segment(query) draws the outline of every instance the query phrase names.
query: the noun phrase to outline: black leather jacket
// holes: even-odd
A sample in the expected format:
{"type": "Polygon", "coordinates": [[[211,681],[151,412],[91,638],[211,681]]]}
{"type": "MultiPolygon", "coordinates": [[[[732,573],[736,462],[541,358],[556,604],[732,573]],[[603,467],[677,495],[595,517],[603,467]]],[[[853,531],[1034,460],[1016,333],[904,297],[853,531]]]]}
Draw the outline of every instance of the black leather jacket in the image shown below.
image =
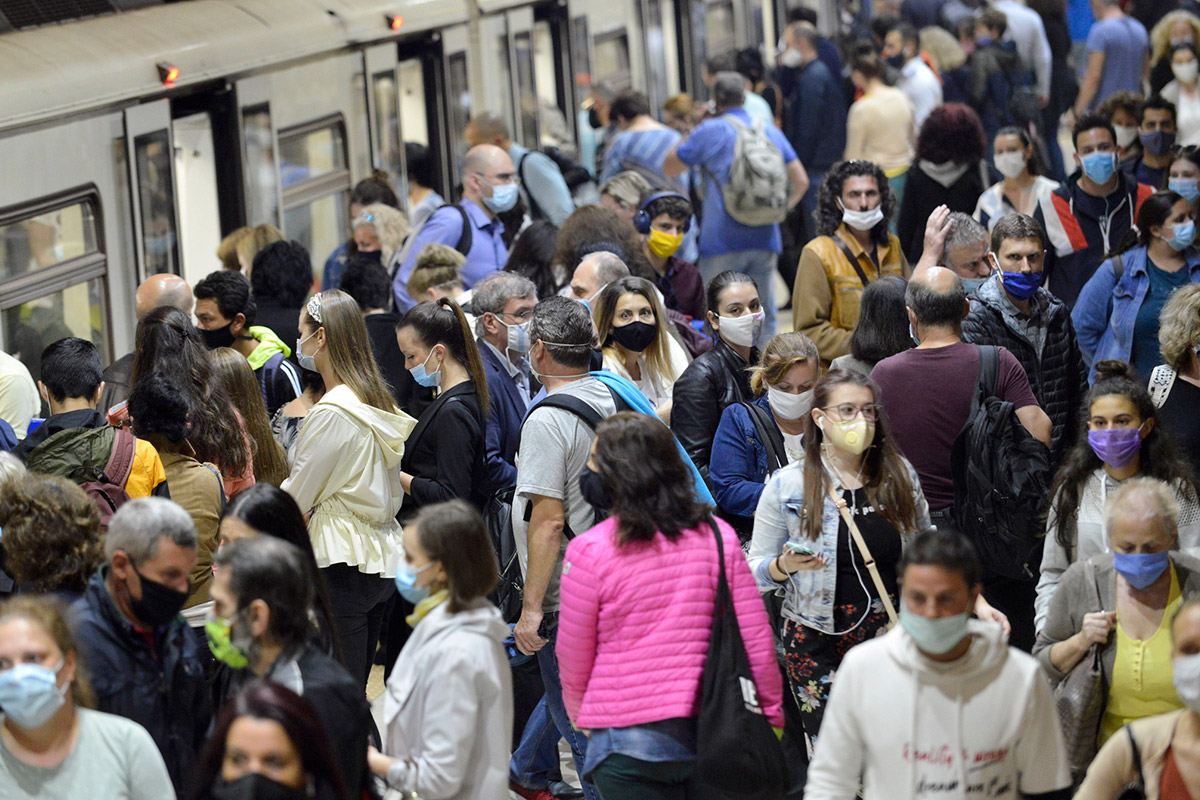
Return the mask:
{"type": "MultiPolygon", "coordinates": [[[[674,384],[671,429],[707,482],[709,478],[709,462],[713,440],[723,411],[730,404],[753,399],[749,381],[748,363],[721,339],[710,350],[696,358],[674,384]]],[[[758,349],[751,349],[751,363],[758,363],[758,349]]]]}

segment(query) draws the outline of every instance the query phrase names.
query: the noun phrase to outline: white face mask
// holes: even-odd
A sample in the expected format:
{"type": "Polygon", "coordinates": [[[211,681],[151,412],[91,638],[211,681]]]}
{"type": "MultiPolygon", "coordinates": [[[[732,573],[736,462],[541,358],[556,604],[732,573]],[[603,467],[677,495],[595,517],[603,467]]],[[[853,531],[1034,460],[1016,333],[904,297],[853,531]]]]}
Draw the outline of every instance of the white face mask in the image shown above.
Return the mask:
{"type": "Polygon", "coordinates": [[[1012,152],[998,153],[994,154],[994,161],[996,168],[1005,178],[1010,179],[1017,177],[1025,170],[1027,161],[1024,154],[1018,151],[1010,151],[1012,152]]]}
{"type": "Polygon", "coordinates": [[[781,52],[779,59],[779,64],[784,67],[791,68],[797,68],[803,64],[803,56],[799,51],[792,49],[788,49],[781,52]]]}
{"type": "Polygon", "coordinates": [[[1117,145],[1122,148],[1127,148],[1138,138],[1138,128],[1135,126],[1130,126],[1114,125],[1117,145]]]}
{"type": "Polygon", "coordinates": [[[867,211],[852,210],[843,208],[842,215],[842,220],[850,227],[861,232],[870,231],[885,219],[881,205],[867,211]]]}
{"type": "Polygon", "coordinates": [[[752,347],[758,336],[763,324],[765,314],[762,310],[737,317],[728,317],[717,315],[719,322],[719,335],[729,344],[746,347],[752,347]]]}
{"type": "Polygon", "coordinates": [[[768,385],[767,390],[769,407],[777,418],[789,421],[799,420],[811,410],[813,391],[812,389],[796,394],[787,392],[768,385]]]}
{"type": "Polygon", "coordinates": [[[1200,713],[1200,653],[1176,658],[1172,661],[1173,669],[1173,681],[1177,694],[1187,707],[1194,712],[1200,713]]]}
{"type": "Polygon", "coordinates": [[[1190,84],[1195,83],[1200,69],[1196,60],[1192,60],[1181,64],[1172,64],[1171,69],[1176,79],[1180,82],[1186,84],[1190,84]]]}

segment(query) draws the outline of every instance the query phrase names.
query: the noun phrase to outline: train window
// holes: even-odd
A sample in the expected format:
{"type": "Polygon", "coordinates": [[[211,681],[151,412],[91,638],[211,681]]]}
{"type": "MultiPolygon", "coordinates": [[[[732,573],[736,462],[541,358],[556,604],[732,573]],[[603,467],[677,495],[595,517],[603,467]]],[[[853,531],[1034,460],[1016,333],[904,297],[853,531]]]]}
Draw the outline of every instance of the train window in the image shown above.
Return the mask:
{"type": "Polygon", "coordinates": [[[308,249],[316,271],[330,252],[347,237],[348,215],[348,195],[351,185],[344,123],[339,115],[283,130],[279,134],[284,211],[283,230],[288,238],[298,241],[308,249]]]}
{"type": "Polygon", "coordinates": [[[396,181],[402,172],[402,162],[400,148],[400,123],[397,98],[396,80],[392,70],[376,73],[372,78],[372,87],[376,112],[376,139],[379,143],[381,162],[378,166],[386,170],[391,180],[396,181]]]}
{"type": "Polygon", "coordinates": [[[630,54],[627,32],[623,29],[596,35],[593,49],[595,65],[593,79],[599,81],[606,81],[619,91],[631,88],[630,54]]]}
{"type": "Polygon", "coordinates": [[[468,80],[467,58],[465,52],[451,54],[447,59],[449,111],[451,154],[453,166],[451,178],[452,182],[460,181],[461,164],[467,150],[463,134],[472,114],[472,100],[468,80]]]}
{"type": "Polygon", "coordinates": [[[530,31],[522,31],[513,36],[517,76],[518,80],[519,124],[523,144],[530,148],[538,148],[538,111],[539,101],[536,89],[533,46],[530,31]]]}
{"type": "Polygon", "coordinates": [[[245,140],[245,159],[244,168],[247,205],[247,218],[250,225],[264,224],[278,224],[278,198],[276,186],[276,163],[270,111],[266,103],[243,108],[243,129],[245,140]]]}
{"type": "Polygon", "coordinates": [[[135,137],[134,141],[141,224],[145,271],[147,275],[161,273],[179,273],[178,235],[175,228],[174,205],[175,192],[172,180],[171,161],[173,155],[167,130],[160,130],[135,137]]]}
{"type": "Polygon", "coordinates": [[[98,201],[93,191],[83,191],[0,214],[0,318],[6,350],[22,360],[35,378],[39,376],[41,351],[48,343],[74,335],[94,342],[106,364],[110,360],[106,268],[98,201]]]}
{"type": "Polygon", "coordinates": [[[492,107],[487,109],[495,113],[511,128],[510,99],[512,92],[512,71],[507,31],[493,38],[495,48],[494,57],[489,63],[496,66],[497,93],[492,100],[492,107]]]}
{"type": "Polygon", "coordinates": [[[410,59],[399,62],[398,69],[400,84],[400,112],[401,128],[405,142],[413,142],[429,146],[429,130],[427,112],[424,69],[419,59],[410,59]]]}
{"type": "Polygon", "coordinates": [[[710,57],[723,54],[733,50],[736,46],[734,12],[732,0],[706,0],[704,12],[704,23],[707,51],[710,57]]]}

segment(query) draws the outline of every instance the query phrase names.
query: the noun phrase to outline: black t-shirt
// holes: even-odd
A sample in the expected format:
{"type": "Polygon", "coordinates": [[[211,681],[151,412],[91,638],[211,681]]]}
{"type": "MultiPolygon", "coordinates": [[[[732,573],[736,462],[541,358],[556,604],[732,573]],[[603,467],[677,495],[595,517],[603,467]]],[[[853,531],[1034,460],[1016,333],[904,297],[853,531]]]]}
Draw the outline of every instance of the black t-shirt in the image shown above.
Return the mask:
{"type": "Polygon", "coordinates": [[[1177,376],[1165,403],[1159,410],[1158,414],[1165,431],[1170,437],[1181,456],[1187,460],[1195,472],[1200,473],[1200,416],[1196,412],[1200,405],[1200,388],[1182,378],[1177,376]]]}
{"type": "MultiPolygon", "coordinates": [[[[897,565],[902,553],[901,537],[893,524],[880,515],[869,499],[865,489],[861,488],[853,491],[843,490],[842,495],[853,515],[858,528],[874,559],[884,584],[890,594],[897,594],[897,565]]],[[[863,585],[872,599],[878,598],[878,592],[857,546],[853,542],[845,522],[839,518],[837,564],[836,603],[863,602],[863,585]]]]}

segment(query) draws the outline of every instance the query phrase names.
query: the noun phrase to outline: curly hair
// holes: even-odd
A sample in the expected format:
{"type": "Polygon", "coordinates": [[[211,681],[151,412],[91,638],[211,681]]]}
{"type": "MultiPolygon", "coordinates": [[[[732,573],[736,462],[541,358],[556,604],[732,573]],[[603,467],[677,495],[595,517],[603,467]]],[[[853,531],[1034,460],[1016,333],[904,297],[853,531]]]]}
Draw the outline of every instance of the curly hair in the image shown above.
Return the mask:
{"type": "Polygon", "coordinates": [[[613,212],[601,206],[592,205],[578,208],[565,220],[559,232],[554,262],[566,269],[568,275],[572,274],[584,255],[596,251],[589,246],[597,242],[605,242],[604,249],[614,253],[629,267],[631,274],[651,280],[656,276],[644,253],[639,236],[633,226],[613,212]]]}
{"type": "Polygon", "coordinates": [[[936,164],[951,162],[958,164],[970,164],[978,162],[985,156],[986,144],[982,124],[977,113],[968,106],[958,103],[947,103],[934,109],[922,124],[916,146],[916,157],[936,164]]]}
{"type": "Polygon", "coordinates": [[[100,515],[96,503],[76,484],[64,478],[33,473],[7,484],[0,498],[0,523],[3,527],[3,542],[7,558],[5,567],[23,591],[42,593],[60,591],[83,593],[89,579],[103,560],[103,552],[100,515]]]}
{"type": "Polygon", "coordinates": [[[837,163],[827,173],[818,190],[817,235],[832,236],[842,223],[842,210],[838,204],[847,178],[858,176],[867,176],[875,178],[879,190],[884,219],[871,232],[872,239],[878,244],[886,244],[888,240],[888,224],[895,211],[896,200],[886,176],[882,169],[872,162],[857,159],[837,163]]]}
{"type": "Polygon", "coordinates": [[[1200,42],[1200,19],[1190,12],[1177,9],[1166,14],[1155,24],[1150,32],[1151,51],[1150,58],[1150,63],[1154,65],[1171,52],[1170,31],[1176,24],[1182,22],[1187,24],[1192,30],[1194,39],[1200,42]]]}
{"type": "MultiPolygon", "coordinates": [[[[1071,559],[1075,546],[1078,512],[1087,479],[1104,464],[1089,444],[1087,435],[1092,406],[1101,396],[1118,395],[1127,398],[1136,409],[1142,422],[1157,418],[1158,414],[1145,385],[1134,368],[1120,360],[1101,360],[1095,366],[1095,382],[1083,401],[1076,443],[1057,472],[1050,495],[1053,499],[1050,512],[1055,519],[1057,541],[1071,559]]],[[[1191,468],[1178,454],[1167,431],[1156,423],[1142,441],[1140,447],[1140,476],[1159,479],[1176,488],[1185,500],[1195,502],[1197,498],[1196,478],[1191,468]]]]}
{"type": "Polygon", "coordinates": [[[304,303],[313,283],[313,268],[309,253],[303,245],[295,241],[279,241],[266,246],[255,256],[250,276],[252,293],[259,307],[268,306],[298,310],[304,303]]]}
{"type": "Polygon", "coordinates": [[[1159,338],[1161,354],[1165,363],[1178,372],[1187,370],[1193,357],[1193,349],[1200,341],[1200,284],[1193,283],[1180,288],[1173,293],[1165,305],[1160,315],[1160,325],[1159,338]]]}
{"type": "Polygon", "coordinates": [[[367,227],[373,229],[380,244],[382,264],[389,264],[395,252],[401,248],[412,230],[407,216],[398,210],[383,203],[374,203],[363,208],[352,224],[352,228],[367,227]]]}

